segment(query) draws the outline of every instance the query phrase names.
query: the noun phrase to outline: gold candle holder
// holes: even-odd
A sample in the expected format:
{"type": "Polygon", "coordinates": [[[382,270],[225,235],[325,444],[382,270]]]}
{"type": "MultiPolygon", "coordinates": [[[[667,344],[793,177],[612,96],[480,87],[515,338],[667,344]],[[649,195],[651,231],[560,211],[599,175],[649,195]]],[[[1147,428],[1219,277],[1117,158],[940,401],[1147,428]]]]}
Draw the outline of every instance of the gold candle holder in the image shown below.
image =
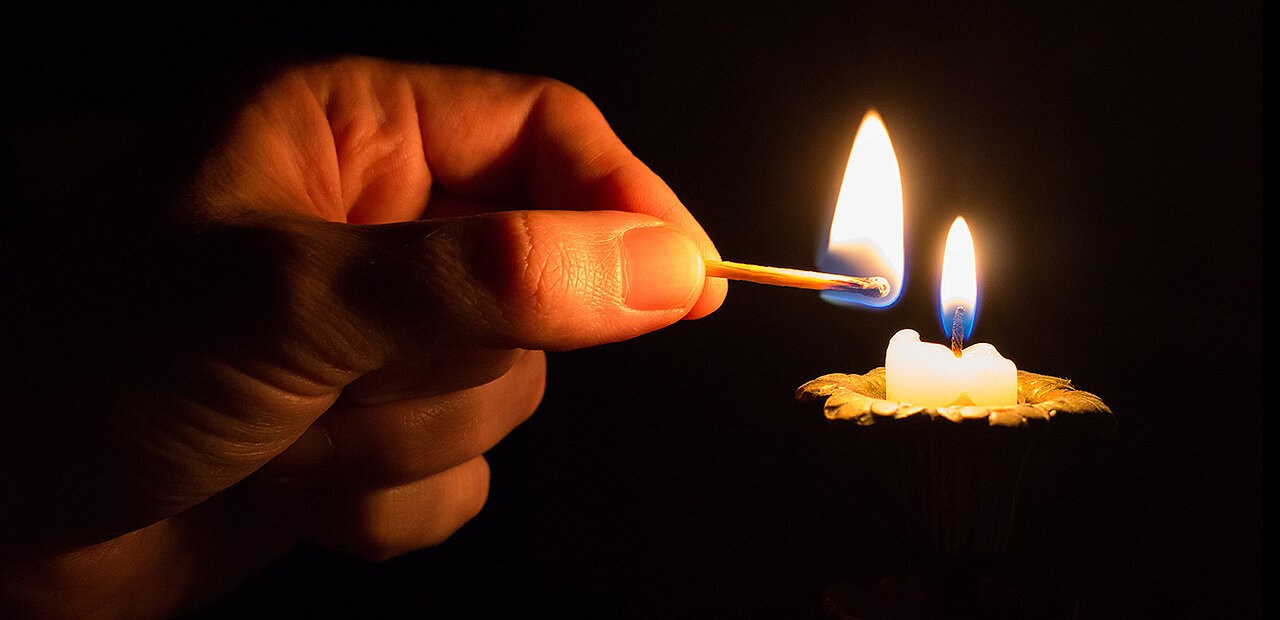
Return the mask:
{"type": "Polygon", "coordinates": [[[892,578],[882,575],[841,581],[827,590],[825,604],[834,614],[860,618],[893,617],[921,612],[978,617],[1062,617],[1074,600],[1068,589],[1059,585],[1011,588],[1009,575],[1001,575],[1001,561],[1008,549],[1034,449],[1061,450],[1080,446],[1082,436],[1106,436],[1115,429],[1116,417],[1098,396],[1074,388],[1067,379],[1018,371],[1018,404],[996,407],[963,406],[929,407],[886,400],[884,367],[863,374],[828,374],[808,382],[795,392],[801,402],[820,403],[825,417],[837,428],[833,440],[854,460],[836,466],[854,468],[864,480],[882,489],[885,518],[877,533],[889,542],[885,563],[892,578]],[[894,610],[877,616],[872,609],[894,610]]]}

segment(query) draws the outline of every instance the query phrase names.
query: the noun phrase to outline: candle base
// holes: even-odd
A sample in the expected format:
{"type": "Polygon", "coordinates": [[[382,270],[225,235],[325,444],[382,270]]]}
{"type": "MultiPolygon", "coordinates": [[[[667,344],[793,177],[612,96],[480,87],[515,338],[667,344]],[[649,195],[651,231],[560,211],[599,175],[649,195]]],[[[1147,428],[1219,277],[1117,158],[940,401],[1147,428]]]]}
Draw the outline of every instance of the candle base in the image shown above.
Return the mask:
{"type": "Polygon", "coordinates": [[[833,493],[850,488],[871,489],[867,504],[855,506],[870,535],[857,541],[853,553],[879,557],[870,565],[863,561],[859,577],[841,582],[827,591],[825,603],[831,613],[844,618],[1071,618],[1075,604],[1070,583],[1078,571],[1078,512],[1088,495],[1085,486],[1074,487],[1073,456],[1088,443],[1085,438],[1103,436],[1115,428],[1114,414],[1096,396],[1074,389],[1067,380],[1019,371],[1019,404],[1001,407],[924,407],[884,400],[884,369],[877,369],[865,375],[827,375],[803,385],[796,395],[801,401],[820,402],[833,428],[823,435],[826,451],[842,461],[830,465],[832,472],[849,472],[852,482],[833,477],[833,493]]]}
{"type": "Polygon", "coordinates": [[[862,426],[899,420],[926,418],[955,422],[984,422],[990,426],[1017,428],[1032,426],[1054,420],[1059,425],[1072,425],[1097,434],[1108,434],[1115,429],[1115,415],[1096,395],[1074,388],[1070,380],[1018,370],[1017,379],[1018,404],[1003,406],[980,406],[964,405],[936,407],[886,400],[885,368],[881,367],[862,375],[834,373],[823,376],[808,382],[796,390],[796,399],[806,402],[823,401],[824,413],[829,420],[847,420],[862,426]]]}

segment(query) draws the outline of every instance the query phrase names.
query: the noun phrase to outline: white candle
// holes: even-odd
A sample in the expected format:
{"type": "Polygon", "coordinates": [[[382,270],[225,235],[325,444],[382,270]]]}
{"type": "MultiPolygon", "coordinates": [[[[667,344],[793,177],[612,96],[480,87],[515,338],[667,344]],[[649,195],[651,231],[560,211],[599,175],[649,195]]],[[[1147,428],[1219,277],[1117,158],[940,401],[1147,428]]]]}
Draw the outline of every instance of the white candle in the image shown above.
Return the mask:
{"type": "MultiPolygon", "coordinates": [[[[902,291],[904,278],[903,199],[899,167],[885,126],[874,111],[864,118],[855,138],[838,199],[826,247],[819,256],[819,268],[832,273],[882,276],[890,281],[890,293],[881,299],[862,295],[825,291],[822,298],[834,303],[886,307],[894,303],[902,291]]],[[[921,342],[918,333],[909,329],[898,332],[891,340],[886,355],[886,392],[889,400],[936,407],[955,405],[1004,406],[1017,404],[1016,366],[988,344],[976,344],[964,349],[958,358],[949,347],[921,342]]],[[[971,333],[977,309],[976,259],[971,236],[963,219],[958,217],[948,235],[944,259],[940,314],[944,333],[956,335],[957,346],[971,333]]]]}
{"type": "MultiPolygon", "coordinates": [[[[886,355],[886,398],[890,400],[926,406],[940,407],[956,405],[1003,406],[1017,404],[1017,376],[1015,363],[1001,356],[991,344],[981,343],[964,348],[958,356],[949,346],[922,342],[917,331],[905,329],[898,332],[890,341],[886,355]]],[[[951,334],[957,349],[972,330],[977,304],[976,259],[971,234],[963,218],[956,218],[947,237],[940,290],[940,317],[945,333],[951,334]]]]}
{"type": "Polygon", "coordinates": [[[1013,362],[1002,357],[992,345],[985,343],[974,344],[964,349],[960,358],[956,357],[949,347],[938,344],[921,342],[919,334],[909,328],[898,332],[889,342],[886,357],[886,396],[888,400],[935,407],[958,405],[999,406],[1017,404],[1016,366],[1013,362]]]}

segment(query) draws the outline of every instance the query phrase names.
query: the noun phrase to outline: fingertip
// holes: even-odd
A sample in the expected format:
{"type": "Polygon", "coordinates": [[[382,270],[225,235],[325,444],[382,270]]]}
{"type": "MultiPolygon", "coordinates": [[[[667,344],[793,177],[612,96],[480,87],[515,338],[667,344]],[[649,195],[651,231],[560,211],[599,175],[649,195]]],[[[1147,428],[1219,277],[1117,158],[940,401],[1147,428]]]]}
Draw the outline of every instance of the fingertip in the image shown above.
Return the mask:
{"type": "MultiPolygon", "coordinates": [[[[594,201],[589,203],[600,209],[608,209],[649,215],[664,221],[677,228],[692,240],[700,253],[701,258],[720,260],[720,255],[714,244],[698,222],[661,178],[628,153],[627,157],[628,165],[616,167],[611,173],[596,183],[594,201]]],[[[683,318],[694,319],[708,315],[720,307],[727,294],[727,282],[719,279],[704,279],[700,292],[683,318]]]]}
{"type": "Polygon", "coordinates": [[[690,320],[702,318],[717,310],[723,303],[727,296],[728,284],[726,280],[719,278],[706,278],[701,294],[690,310],[685,316],[684,320],[690,320]]]}
{"type": "MultiPolygon", "coordinates": [[[[687,321],[702,318],[719,309],[727,296],[728,282],[720,278],[704,278],[703,286],[701,293],[690,310],[683,318],[687,321]]],[[[697,243],[701,254],[701,258],[707,260],[721,260],[721,255],[713,243],[702,229],[698,228],[693,236],[697,243]]],[[[705,261],[704,264],[703,262],[705,276],[705,261]]]]}
{"type": "MultiPolygon", "coordinates": [[[[409,268],[431,267],[409,280],[423,282],[420,307],[436,308],[441,318],[430,323],[431,330],[447,324],[446,337],[461,334],[480,339],[486,346],[560,351],[621,341],[663,328],[690,314],[706,289],[705,268],[698,238],[683,227],[642,214],[614,211],[532,211],[501,212],[451,220],[446,225],[436,225],[415,247],[409,268]]],[[[721,296],[713,290],[706,307],[713,309],[721,296]]],[[[386,267],[399,275],[403,269],[386,267]]]]}

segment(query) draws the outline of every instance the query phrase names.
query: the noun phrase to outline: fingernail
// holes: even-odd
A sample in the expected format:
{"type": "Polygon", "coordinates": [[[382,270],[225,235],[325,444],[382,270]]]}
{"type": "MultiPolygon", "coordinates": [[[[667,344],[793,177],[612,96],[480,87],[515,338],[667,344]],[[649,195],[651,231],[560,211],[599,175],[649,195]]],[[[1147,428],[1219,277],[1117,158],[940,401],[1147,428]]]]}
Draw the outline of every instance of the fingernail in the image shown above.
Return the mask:
{"type": "Polygon", "coordinates": [[[638,310],[663,310],[682,307],[690,303],[701,289],[704,278],[701,258],[695,245],[688,236],[669,226],[651,226],[631,229],[622,236],[625,295],[624,302],[628,307],[638,310]]]}

